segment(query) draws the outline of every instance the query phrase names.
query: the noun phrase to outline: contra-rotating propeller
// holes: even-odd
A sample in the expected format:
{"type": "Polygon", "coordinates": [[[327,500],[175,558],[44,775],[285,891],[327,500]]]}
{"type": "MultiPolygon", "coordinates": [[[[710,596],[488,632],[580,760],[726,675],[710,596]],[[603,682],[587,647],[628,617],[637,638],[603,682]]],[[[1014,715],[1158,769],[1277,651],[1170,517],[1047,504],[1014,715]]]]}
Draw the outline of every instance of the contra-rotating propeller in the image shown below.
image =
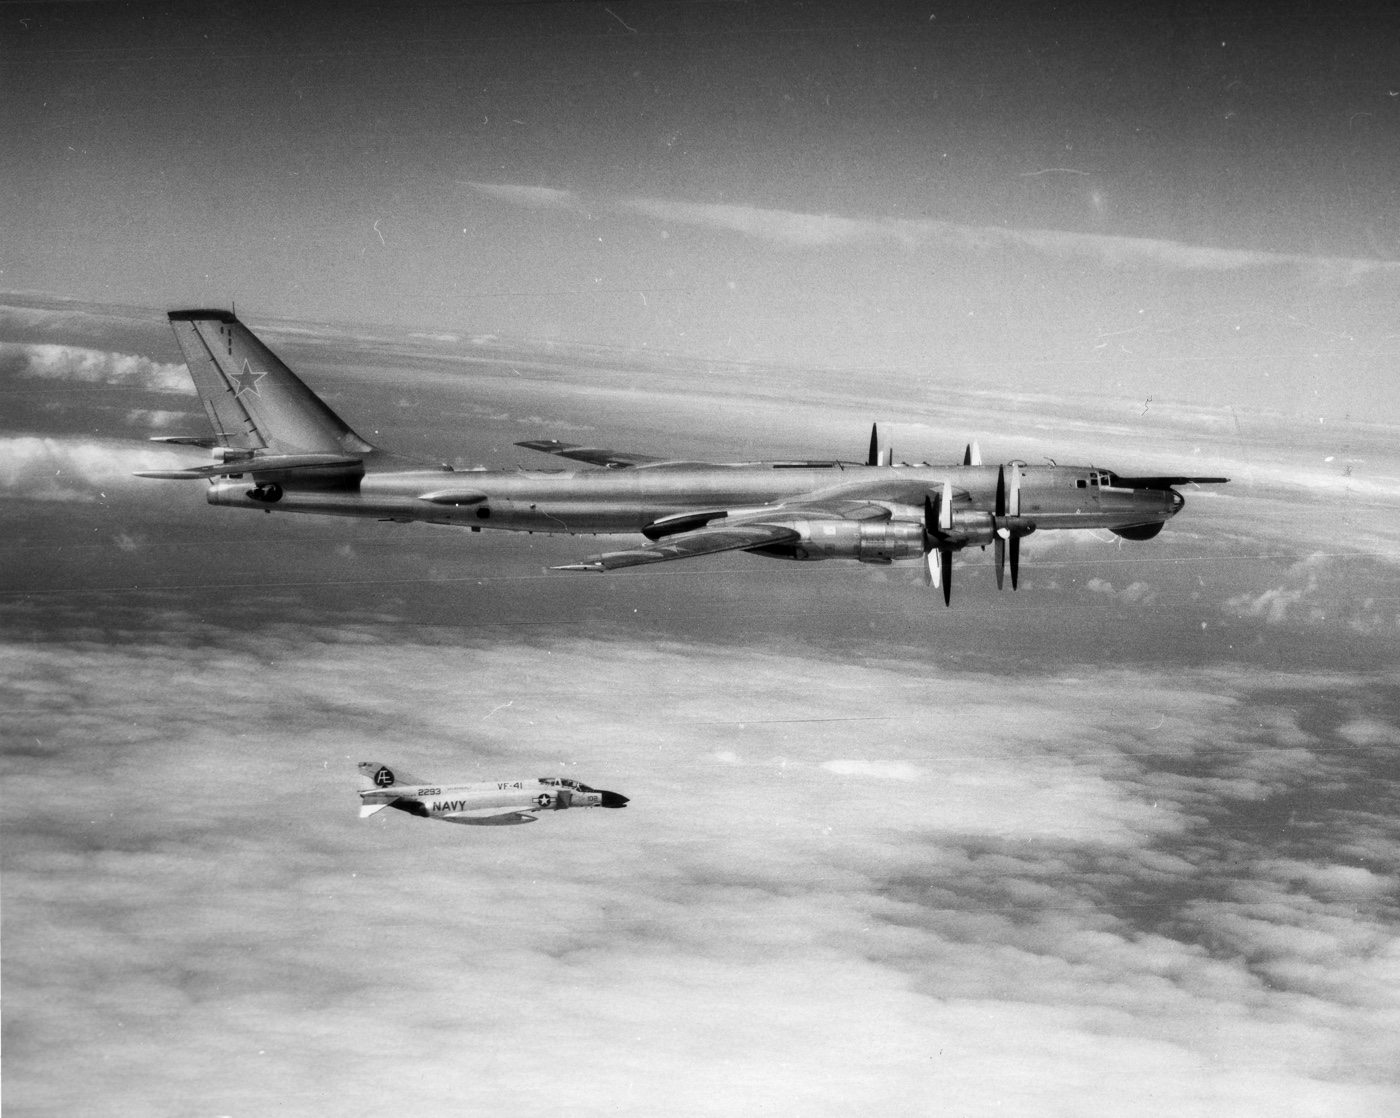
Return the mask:
{"type": "Polygon", "coordinates": [[[951,483],[945,479],[942,490],[935,503],[933,495],[926,493],[924,500],[924,575],[925,585],[942,588],[945,606],[950,606],[952,565],[952,549],[948,537],[952,527],[952,492],[951,483]]]}
{"type": "Polygon", "coordinates": [[[1025,523],[1020,517],[1020,474],[1019,463],[1012,463],[1011,486],[1008,494],[1005,472],[1005,465],[999,466],[994,511],[994,551],[997,585],[999,590],[1003,588],[1005,567],[1009,542],[1011,581],[1013,590],[1018,588],[1020,541],[1023,536],[1034,530],[1034,525],[1025,523]]]}
{"type": "Polygon", "coordinates": [[[872,423],[871,433],[866,466],[888,466],[893,465],[892,448],[880,449],[877,428],[877,424],[872,423]]]}

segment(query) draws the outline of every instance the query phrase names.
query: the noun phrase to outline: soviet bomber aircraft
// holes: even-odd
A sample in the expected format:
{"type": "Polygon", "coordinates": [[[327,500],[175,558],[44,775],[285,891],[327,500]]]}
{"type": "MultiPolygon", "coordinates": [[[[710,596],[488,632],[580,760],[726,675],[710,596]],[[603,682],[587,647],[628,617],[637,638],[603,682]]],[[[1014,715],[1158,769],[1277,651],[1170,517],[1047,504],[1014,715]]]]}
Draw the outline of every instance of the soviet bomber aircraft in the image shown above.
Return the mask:
{"type": "Polygon", "coordinates": [[[572,779],[551,777],[523,780],[443,784],[421,780],[400,769],[395,771],[378,762],[361,762],[358,766],[362,786],[360,818],[368,817],[388,806],[416,816],[469,825],[517,825],[536,821],[538,812],[583,807],[622,808],[630,799],[615,792],[597,790],[572,779]]]}
{"type": "Polygon", "coordinates": [[[559,534],[641,534],[646,544],[603,553],[554,569],[598,572],[737,550],[787,560],[851,559],[873,564],[922,559],[927,584],[940,587],[949,603],[953,554],[968,547],[993,545],[998,588],[1009,556],[1012,588],[1018,583],[1020,539],[1035,531],[1103,527],[1128,540],[1150,540],[1185,503],[1173,486],[1228,479],[1178,476],[1125,476],[1092,466],[985,464],[972,443],[958,465],[896,463],[873,429],[866,461],[817,460],[728,463],[685,461],[549,441],[520,442],[521,447],[587,463],[591,470],[461,471],[388,453],[359,436],[231,313],[220,310],[178,310],[168,316],[214,433],[210,436],[169,436],[154,441],[205,447],[213,452],[212,464],[137,476],[209,481],[208,502],[232,507],[559,534]]]}

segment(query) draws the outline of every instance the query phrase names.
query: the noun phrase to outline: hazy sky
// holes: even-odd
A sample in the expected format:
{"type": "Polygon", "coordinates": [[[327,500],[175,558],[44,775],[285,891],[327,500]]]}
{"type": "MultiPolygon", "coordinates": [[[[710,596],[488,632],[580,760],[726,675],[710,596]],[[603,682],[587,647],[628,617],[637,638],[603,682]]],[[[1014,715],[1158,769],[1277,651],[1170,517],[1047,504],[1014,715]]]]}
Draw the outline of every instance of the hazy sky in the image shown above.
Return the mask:
{"type": "Polygon", "coordinates": [[[342,6],[154,5],[6,5],[2,285],[158,307],[236,301],[249,312],[625,345],[702,356],[920,370],[936,378],[1266,404],[1283,411],[1400,416],[1393,310],[1400,295],[1400,231],[1394,174],[1400,115],[1390,9],[1297,5],[1259,19],[1213,18],[1192,5],[1160,6],[1151,17],[1048,16],[1035,4],[989,15],[977,4],[555,4],[342,6]]]}
{"type": "Polygon", "coordinates": [[[652,1114],[817,1114],[1391,1116],[1400,1104],[1400,840],[1395,807],[1400,785],[1400,390],[1396,390],[1395,21],[1387,15],[1279,12],[1268,25],[1178,11],[1135,21],[980,15],[976,7],[603,3],[280,10],[111,4],[0,5],[4,58],[0,187],[0,666],[5,1109],[15,1115],[652,1114]],[[1224,474],[1149,544],[1078,532],[1029,537],[1020,592],[996,592],[988,554],[959,556],[951,611],[906,567],[784,563],[738,554],[599,577],[546,573],[607,543],[212,509],[202,485],[131,478],[201,456],[146,439],[206,429],[163,311],[237,298],[240,315],[357,429],[389,448],[465,467],[555,464],[511,444],[549,436],[680,457],[862,456],[872,420],[901,459],[951,460],[976,436],[988,460],[1053,457],[1133,472],[1224,474]],[[356,762],[375,758],[441,780],[564,773],[632,797],[623,812],[574,812],[498,832],[355,814],[356,762]]]}

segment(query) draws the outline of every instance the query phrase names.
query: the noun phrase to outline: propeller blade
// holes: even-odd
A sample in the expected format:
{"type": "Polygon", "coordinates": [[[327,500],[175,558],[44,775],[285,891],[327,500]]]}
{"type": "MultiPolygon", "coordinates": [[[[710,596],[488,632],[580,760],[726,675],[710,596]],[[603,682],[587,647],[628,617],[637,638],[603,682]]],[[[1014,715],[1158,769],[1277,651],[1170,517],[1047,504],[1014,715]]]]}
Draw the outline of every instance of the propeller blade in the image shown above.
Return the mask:
{"type": "Polygon", "coordinates": [[[879,464],[879,445],[877,429],[877,425],[873,423],[871,431],[867,463],[868,466],[875,466],[879,464]]]}
{"type": "Polygon", "coordinates": [[[1013,534],[1010,539],[1010,564],[1011,582],[1013,591],[1017,589],[1018,585],[1020,544],[1021,536],[1013,534]]]}
{"type": "Polygon", "coordinates": [[[924,502],[925,552],[929,550],[929,539],[938,533],[938,513],[935,508],[932,496],[926,492],[924,502]]]}
{"type": "Polygon", "coordinates": [[[994,552],[997,590],[1003,589],[1006,554],[1006,541],[999,533],[994,539],[994,552]]]}
{"type": "Polygon", "coordinates": [[[923,559],[923,580],[926,587],[937,586],[939,573],[933,551],[925,551],[923,559]]]}
{"type": "Polygon", "coordinates": [[[952,551],[948,549],[938,549],[941,580],[945,607],[950,606],[952,566],[952,551]]]}
{"type": "Polygon", "coordinates": [[[999,466],[995,499],[995,509],[994,514],[999,520],[1007,515],[1006,510],[1006,497],[1005,470],[1004,466],[999,466]]]}
{"type": "Polygon", "coordinates": [[[970,443],[965,448],[965,452],[963,462],[963,466],[969,466],[973,464],[972,459],[972,447],[970,443]]]}
{"type": "Polygon", "coordinates": [[[982,458],[978,441],[974,439],[968,448],[968,452],[970,460],[967,464],[978,466],[982,465],[982,458]]]}
{"type": "Polygon", "coordinates": [[[939,511],[939,528],[941,532],[949,532],[952,527],[952,491],[951,482],[945,479],[942,492],[939,511]]]}
{"type": "Polygon", "coordinates": [[[1021,516],[1021,509],[1020,490],[1021,470],[1019,465],[1013,464],[1008,514],[1012,516],[1021,516]]]}
{"type": "Polygon", "coordinates": [[[878,465],[885,466],[891,466],[893,462],[893,452],[892,447],[888,447],[879,453],[878,460],[878,465]]]}

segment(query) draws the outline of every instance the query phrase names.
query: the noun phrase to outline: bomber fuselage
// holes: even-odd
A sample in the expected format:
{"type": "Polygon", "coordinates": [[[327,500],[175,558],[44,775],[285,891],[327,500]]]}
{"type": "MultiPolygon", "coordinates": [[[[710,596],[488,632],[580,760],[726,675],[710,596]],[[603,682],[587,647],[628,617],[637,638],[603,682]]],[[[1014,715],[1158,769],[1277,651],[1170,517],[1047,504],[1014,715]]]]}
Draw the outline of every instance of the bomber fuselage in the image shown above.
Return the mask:
{"type": "MultiPolygon", "coordinates": [[[[294,473],[234,476],[211,482],[208,502],[226,506],[570,535],[642,532],[658,520],[706,510],[759,509],[784,503],[847,501],[884,507],[894,519],[919,520],[924,497],[949,482],[967,510],[986,510],[994,506],[999,466],[965,466],[750,463],[735,465],[669,463],[620,469],[477,471],[375,469],[371,455],[362,476],[319,480],[294,473]]],[[[1163,523],[1182,507],[1182,498],[1170,488],[1138,489],[1119,484],[1112,473],[1087,466],[1034,466],[1012,463],[1005,469],[1019,471],[1019,514],[1040,529],[1115,528],[1163,523]]]]}

